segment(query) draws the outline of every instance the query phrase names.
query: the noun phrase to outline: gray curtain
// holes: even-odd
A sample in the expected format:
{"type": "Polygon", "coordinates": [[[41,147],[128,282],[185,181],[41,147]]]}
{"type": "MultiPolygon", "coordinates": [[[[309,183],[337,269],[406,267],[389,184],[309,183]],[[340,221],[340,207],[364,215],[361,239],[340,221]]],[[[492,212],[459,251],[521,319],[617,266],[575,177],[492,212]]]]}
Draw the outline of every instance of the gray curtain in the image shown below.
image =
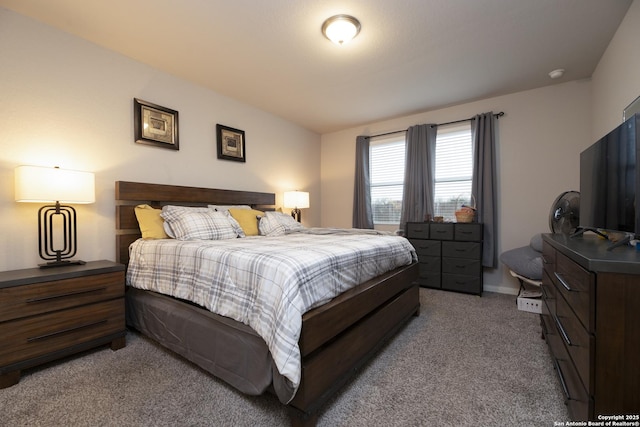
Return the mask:
{"type": "Polygon", "coordinates": [[[473,164],[472,193],[476,199],[477,217],[478,221],[484,224],[483,258],[481,263],[485,267],[497,268],[497,256],[496,249],[497,238],[496,234],[497,218],[497,203],[496,162],[495,123],[496,119],[492,112],[476,115],[472,122],[473,164]]]}
{"type": "Polygon", "coordinates": [[[400,228],[404,229],[407,222],[424,221],[427,214],[433,216],[434,202],[433,198],[435,185],[434,181],[435,165],[435,154],[437,126],[430,124],[411,126],[407,130],[404,186],[400,228]]]}
{"type": "Polygon", "coordinates": [[[370,184],[369,137],[362,136],[358,136],[356,140],[356,160],[355,173],[354,196],[352,225],[354,228],[373,229],[374,227],[371,200],[370,184]]]}

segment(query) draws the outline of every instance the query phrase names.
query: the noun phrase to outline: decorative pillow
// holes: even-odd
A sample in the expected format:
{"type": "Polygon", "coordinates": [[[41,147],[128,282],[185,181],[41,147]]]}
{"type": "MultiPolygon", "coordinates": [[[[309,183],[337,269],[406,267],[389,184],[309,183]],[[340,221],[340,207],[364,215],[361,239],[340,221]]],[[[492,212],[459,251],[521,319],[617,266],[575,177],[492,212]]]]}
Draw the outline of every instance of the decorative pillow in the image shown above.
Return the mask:
{"type": "Polygon", "coordinates": [[[164,221],[160,215],[162,210],[156,209],[146,204],[135,206],[134,210],[143,239],[164,239],[169,238],[164,229],[164,221]]]}
{"type": "Polygon", "coordinates": [[[259,230],[261,235],[268,236],[276,236],[283,235],[287,232],[293,230],[304,228],[302,225],[289,215],[284,213],[268,211],[259,221],[259,230]]]}
{"type": "Polygon", "coordinates": [[[248,210],[252,209],[251,206],[247,205],[208,205],[208,208],[213,209],[217,211],[223,212],[233,208],[234,209],[244,209],[248,210]]]}
{"type": "Polygon", "coordinates": [[[259,235],[259,231],[258,227],[259,217],[264,216],[264,212],[258,210],[248,209],[244,209],[230,208],[228,211],[233,218],[237,221],[244,232],[245,236],[252,236],[259,235]]]}
{"type": "Polygon", "coordinates": [[[225,211],[221,212],[226,216],[235,232],[236,232],[237,236],[241,238],[246,237],[246,235],[243,229],[236,219],[232,216],[231,215],[229,211],[225,211]]]}
{"type": "Polygon", "coordinates": [[[217,212],[208,208],[194,208],[168,205],[163,207],[161,216],[169,225],[176,239],[183,240],[217,240],[237,238],[238,235],[227,215],[222,212],[217,212]]]}

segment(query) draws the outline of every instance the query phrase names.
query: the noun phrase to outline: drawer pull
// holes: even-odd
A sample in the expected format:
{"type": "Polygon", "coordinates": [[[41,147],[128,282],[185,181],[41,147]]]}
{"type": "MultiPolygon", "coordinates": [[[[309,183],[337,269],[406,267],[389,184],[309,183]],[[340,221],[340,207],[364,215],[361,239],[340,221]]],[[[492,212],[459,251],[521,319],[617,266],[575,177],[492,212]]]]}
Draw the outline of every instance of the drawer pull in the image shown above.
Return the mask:
{"type": "Polygon", "coordinates": [[[34,337],[28,338],[26,342],[31,342],[43,340],[65,334],[74,332],[78,330],[83,329],[89,328],[101,324],[106,323],[108,319],[105,319],[98,321],[84,324],[54,332],[34,337]]]}
{"type": "Polygon", "coordinates": [[[554,316],[554,319],[563,339],[568,346],[572,346],[573,345],[570,340],[567,333],[566,332],[560,321],[557,317],[554,316]]]}
{"type": "Polygon", "coordinates": [[[558,375],[561,385],[562,388],[567,400],[571,400],[571,399],[565,380],[561,369],[559,364],[558,363],[556,358],[553,358],[553,360],[554,366],[558,374],[558,375]]]}
{"type": "Polygon", "coordinates": [[[62,298],[84,294],[102,291],[106,289],[106,287],[102,287],[84,290],[73,291],[62,294],[46,296],[42,297],[31,298],[26,300],[26,303],[34,303],[48,301],[55,299],[62,298]]]}
{"type": "Polygon", "coordinates": [[[565,289],[570,292],[575,291],[566,281],[560,273],[556,272],[554,272],[555,277],[557,278],[565,289]]]}

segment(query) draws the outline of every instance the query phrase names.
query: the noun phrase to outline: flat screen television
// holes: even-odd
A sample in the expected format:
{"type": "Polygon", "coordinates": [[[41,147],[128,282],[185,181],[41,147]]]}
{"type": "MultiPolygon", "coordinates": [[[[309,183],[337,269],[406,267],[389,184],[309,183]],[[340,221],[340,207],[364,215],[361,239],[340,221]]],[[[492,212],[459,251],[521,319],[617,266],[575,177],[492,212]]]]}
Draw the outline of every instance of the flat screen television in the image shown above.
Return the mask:
{"type": "Polygon", "coordinates": [[[636,194],[640,189],[640,134],[640,114],[635,114],[580,154],[580,195],[579,230],[583,232],[586,230],[612,232],[626,232],[629,238],[636,238],[640,233],[640,210],[636,206],[636,194]]]}

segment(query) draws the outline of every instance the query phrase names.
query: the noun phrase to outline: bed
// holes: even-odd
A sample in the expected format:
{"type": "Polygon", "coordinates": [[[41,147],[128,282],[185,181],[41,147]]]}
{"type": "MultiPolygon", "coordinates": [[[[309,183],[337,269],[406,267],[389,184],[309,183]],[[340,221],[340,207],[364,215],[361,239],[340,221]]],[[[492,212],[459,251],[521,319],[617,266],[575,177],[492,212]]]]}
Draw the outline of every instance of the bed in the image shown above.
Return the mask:
{"type": "MultiPolygon", "coordinates": [[[[275,393],[288,408],[293,425],[314,425],[322,407],[335,392],[414,316],[419,315],[418,264],[414,261],[379,275],[345,291],[303,314],[297,344],[300,360],[300,379],[293,387],[288,376],[279,373],[279,357],[274,357],[262,336],[245,323],[212,312],[193,302],[152,291],[128,286],[126,294],[127,325],[179,354],[244,393],[258,395],[268,390],[275,393]]],[[[276,196],[272,193],[226,190],[121,181],[117,181],[115,187],[116,213],[116,261],[129,265],[130,249],[140,242],[141,233],[134,210],[136,205],[144,204],[158,208],[168,205],[200,207],[211,205],[246,205],[265,211],[273,210],[276,196]]],[[[249,239],[235,239],[245,244],[249,239]]],[[[154,242],[159,246],[165,242],[154,242]]]]}

